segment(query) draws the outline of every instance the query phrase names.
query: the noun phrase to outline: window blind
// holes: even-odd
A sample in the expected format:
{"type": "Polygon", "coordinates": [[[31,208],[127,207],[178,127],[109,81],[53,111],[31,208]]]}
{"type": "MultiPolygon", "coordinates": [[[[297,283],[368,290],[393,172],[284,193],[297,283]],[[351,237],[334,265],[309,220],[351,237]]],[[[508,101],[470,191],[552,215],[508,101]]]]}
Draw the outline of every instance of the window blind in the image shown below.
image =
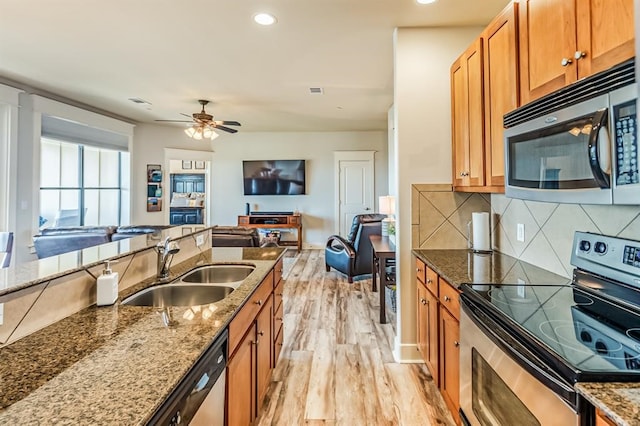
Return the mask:
{"type": "Polygon", "coordinates": [[[92,127],[68,120],[42,114],[41,136],[55,140],[69,142],[106,149],[121,151],[128,151],[129,143],[129,137],[125,135],[105,130],[92,127]]]}

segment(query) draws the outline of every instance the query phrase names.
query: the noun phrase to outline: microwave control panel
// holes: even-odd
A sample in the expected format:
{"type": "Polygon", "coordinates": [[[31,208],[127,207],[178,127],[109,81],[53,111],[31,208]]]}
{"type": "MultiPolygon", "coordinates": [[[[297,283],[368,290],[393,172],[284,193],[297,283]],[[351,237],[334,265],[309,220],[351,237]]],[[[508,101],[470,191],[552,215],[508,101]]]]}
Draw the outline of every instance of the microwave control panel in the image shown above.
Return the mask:
{"type": "Polygon", "coordinates": [[[615,128],[616,168],[616,182],[617,186],[632,184],[636,184],[640,182],[637,134],[636,101],[635,100],[614,106],[613,115],[615,128]]]}

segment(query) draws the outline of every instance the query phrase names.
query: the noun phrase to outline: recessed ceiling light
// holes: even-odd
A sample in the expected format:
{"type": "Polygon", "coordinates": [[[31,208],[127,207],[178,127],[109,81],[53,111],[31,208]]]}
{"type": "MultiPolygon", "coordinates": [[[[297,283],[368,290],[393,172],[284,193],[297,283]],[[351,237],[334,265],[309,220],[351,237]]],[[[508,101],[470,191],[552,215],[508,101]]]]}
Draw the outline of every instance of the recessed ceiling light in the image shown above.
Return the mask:
{"type": "Polygon", "coordinates": [[[428,4],[436,2],[438,0],[415,0],[418,2],[416,3],[423,4],[428,4]]]}
{"type": "Polygon", "coordinates": [[[276,17],[270,14],[266,13],[259,13],[253,16],[253,18],[256,23],[267,26],[276,23],[277,21],[276,17]]]}

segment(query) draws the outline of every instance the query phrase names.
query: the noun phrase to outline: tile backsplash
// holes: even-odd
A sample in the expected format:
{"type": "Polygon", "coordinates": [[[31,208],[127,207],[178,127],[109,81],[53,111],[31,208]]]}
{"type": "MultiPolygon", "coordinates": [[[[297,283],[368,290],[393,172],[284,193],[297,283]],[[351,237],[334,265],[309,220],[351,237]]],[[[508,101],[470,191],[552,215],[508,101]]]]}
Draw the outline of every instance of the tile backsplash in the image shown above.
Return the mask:
{"type": "Polygon", "coordinates": [[[503,253],[566,277],[571,277],[573,268],[570,262],[574,231],[583,231],[640,240],[640,206],[614,206],[549,203],[512,199],[500,194],[486,194],[453,192],[451,185],[439,184],[413,184],[412,189],[412,247],[430,249],[464,249],[468,247],[467,224],[471,219],[471,213],[475,211],[492,212],[492,247],[503,253]],[[517,224],[524,224],[524,242],[517,241],[517,224]]]}
{"type": "Polygon", "coordinates": [[[494,214],[493,230],[494,240],[494,248],[506,254],[567,277],[571,277],[573,268],[570,263],[574,231],[585,231],[638,240],[640,239],[640,206],[611,206],[547,203],[507,198],[501,194],[491,194],[491,210],[494,214]],[[525,242],[518,242],[516,236],[517,224],[523,224],[525,229],[525,242]]]}

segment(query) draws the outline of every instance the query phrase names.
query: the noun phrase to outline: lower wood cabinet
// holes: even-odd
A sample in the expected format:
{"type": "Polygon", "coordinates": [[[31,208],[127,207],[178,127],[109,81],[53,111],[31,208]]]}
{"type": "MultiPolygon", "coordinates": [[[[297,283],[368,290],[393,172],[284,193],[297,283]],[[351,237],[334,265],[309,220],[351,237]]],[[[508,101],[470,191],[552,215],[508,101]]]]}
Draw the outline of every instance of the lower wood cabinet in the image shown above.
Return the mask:
{"type": "Polygon", "coordinates": [[[421,260],[417,259],[416,265],[417,325],[417,347],[443,397],[456,423],[461,424],[458,413],[459,407],[459,320],[460,311],[459,291],[424,264],[421,260]]]}
{"type": "Polygon", "coordinates": [[[459,320],[452,315],[444,306],[440,306],[440,389],[444,400],[457,423],[460,424],[458,412],[459,406],[459,320]]]}
{"type": "Polygon", "coordinates": [[[244,426],[252,424],[259,414],[259,409],[269,388],[272,373],[279,355],[283,336],[282,323],[282,286],[281,275],[271,271],[232,320],[229,326],[229,361],[227,367],[227,426],[244,426]],[[274,289],[279,289],[279,296],[274,296],[274,289]],[[276,320],[279,311],[280,321],[276,320]],[[278,276],[278,283],[273,282],[278,276]]]}

